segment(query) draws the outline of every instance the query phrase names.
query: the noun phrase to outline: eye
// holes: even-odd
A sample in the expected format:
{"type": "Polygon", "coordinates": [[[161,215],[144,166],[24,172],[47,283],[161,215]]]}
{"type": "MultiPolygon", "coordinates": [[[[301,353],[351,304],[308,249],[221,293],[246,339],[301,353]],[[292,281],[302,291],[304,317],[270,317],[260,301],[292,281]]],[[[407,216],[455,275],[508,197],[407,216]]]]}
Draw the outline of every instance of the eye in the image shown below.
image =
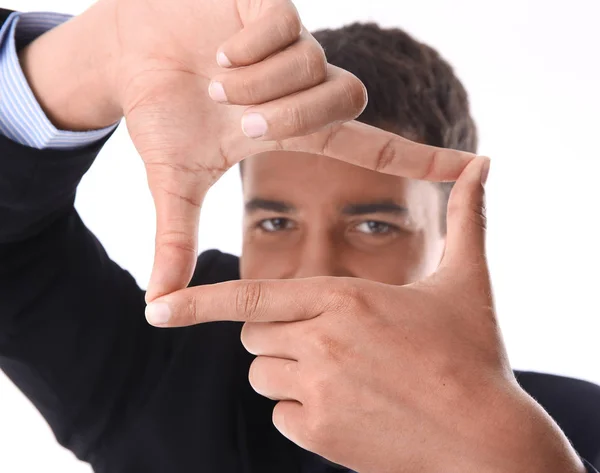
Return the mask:
{"type": "Polygon", "coordinates": [[[398,227],[394,225],[383,222],[377,221],[366,221],[354,226],[356,230],[362,233],[372,235],[383,235],[398,231],[398,227]]]}
{"type": "Polygon", "coordinates": [[[263,220],[258,223],[258,227],[264,231],[270,233],[286,230],[292,229],[294,227],[293,223],[290,219],[284,218],[271,218],[263,220]]]}

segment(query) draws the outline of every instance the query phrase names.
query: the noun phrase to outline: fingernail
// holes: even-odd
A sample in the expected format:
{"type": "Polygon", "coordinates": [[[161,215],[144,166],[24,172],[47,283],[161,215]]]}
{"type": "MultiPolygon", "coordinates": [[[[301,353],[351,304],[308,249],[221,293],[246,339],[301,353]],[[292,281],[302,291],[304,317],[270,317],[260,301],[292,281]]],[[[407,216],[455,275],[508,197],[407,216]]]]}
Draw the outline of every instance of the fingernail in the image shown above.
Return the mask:
{"type": "Polygon", "coordinates": [[[263,116],[257,113],[252,113],[245,115],[242,119],[242,127],[244,134],[250,138],[258,138],[263,136],[266,134],[268,127],[267,123],[263,116]]]}
{"type": "Polygon", "coordinates": [[[232,66],[231,62],[228,58],[223,52],[219,51],[217,54],[217,62],[220,67],[227,68],[232,66]]]}
{"type": "Polygon", "coordinates": [[[167,324],[171,317],[171,310],[168,304],[161,302],[154,302],[147,305],[145,312],[146,317],[148,322],[152,325],[162,325],[167,324]]]}
{"type": "Polygon", "coordinates": [[[210,83],[208,91],[210,96],[214,101],[219,102],[227,102],[227,97],[222,83],[215,81],[210,83]]]}
{"type": "Polygon", "coordinates": [[[488,178],[490,167],[490,162],[491,162],[490,158],[486,157],[485,156],[481,171],[481,182],[484,186],[486,183],[488,178]]]}

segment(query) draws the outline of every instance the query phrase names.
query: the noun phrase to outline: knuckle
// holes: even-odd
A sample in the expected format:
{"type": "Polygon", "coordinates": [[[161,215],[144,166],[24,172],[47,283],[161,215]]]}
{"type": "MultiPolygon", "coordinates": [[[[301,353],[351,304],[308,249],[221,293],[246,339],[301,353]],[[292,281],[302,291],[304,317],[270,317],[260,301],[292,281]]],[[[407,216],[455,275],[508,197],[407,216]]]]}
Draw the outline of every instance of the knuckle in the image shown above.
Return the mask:
{"type": "Polygon", "coordinates": [[[447,208],[447,220],[452,220],[460,218],[466,212],[466,219],[471,223],[483,230],[487,230],[487,210],[484,202],[472,203],[472,204],[456,199],[450,199],[447,208]]]}
{"type": "Polygon", "coordinates": [[[329,309],[335,312],[352,312],[363,309],[366,305],[366,301],[363,293],[355,282],[348,278],[340,281],[329,289],[329,309]]]}
{"type": "Polygon", "coordinates": [[[292,131],[294,134],[301,132],[306,129],[307,125],[307,121],[305,115],[301,109],[297,105],[292,107],[288,108],[285,115],[286,117],[285,123],[292,131]]]}
{"type": "Polygon", "coordinates": [[[377,153],[375,161],[374,170],[376,171],[385,173],[388,172],[392,164],[398,159],[398,155],[395,144],[397,139],[392,137],[387,140],[377,153]]]}
{"type": "Polygon", "coordinates": [[[424,170],[423,175],[418,179],[425,180],[435,180],[435,173],[438,166],[438,162],[440,162],[440,155],[441,149],[435,148],[432,153],[431,157],[426,168],[424,170]]]}
{"type": "Polygon", "coordinates": [[[285,362],[283,366],[284,370],[288,373],[297,374],[298,372],[298,362],[289,360],[285,362]]]}
{"type": "Polygon", "coordinates": [[[302,56],[303,60],[302,68],[308,79],[313,84],[321,84],[327,77],[327,62],[323,49],[318,45],[311,44],[309,46],[302,56]]]}
{"type": "Polygon", "coordinates": [[[250,63],[254,61],[257,55],[256,46],[249,42],[245,42],[236,45],[237,49],[235,56],[244,63],[250,63]]]}
{"type": "Polygon", "coordinates": [[[196,247],[194,239],[188,234],[186,232],[174,230],[170,230],[166,231],[162,231],[157,238],[157,244],[164,248],[174,249],[178,252],[191,253],[196,254],[196,247]]]}
{"type": "Polygon", "coordinates": [[[202,203],[202,199],[201,195],[183,195],[178,191],[172,191],[163,187],[163,192],[170,197],[179,200],[182,204],[186,204],[194,208],[200,208],[202,203]]]}
{"type": "Polygon", "coordinates": [[[260,81],[253,77],[249,69],[238,71],[244,75],[239,82],[239,83],[232,87],[232,95],[234,95],[239,103],[243,105],[251,105],[260,103],[259,96],[259,91],[260,81]]]}
{"type": "Polygon", "coordinates": [[[340,131],[340,127],[331,126],[326,129],[320,147],[320,154],[325,155],[330,155],[332,146],[334,142],[340,131]]]}
{"type": "Polygon", "coordinates": [[[314,347],[320,359],[330,361],[340,362],[347,351],[343,343],[334,337],[327,334],[318,334],[313,339],[314,347]]]}
{"type": "Polygon", "coordinates": [[[343,81],[343,90],[345,101],[348,105],[349,112],[351,113],[353,118],[359,117],[364,110],[367,104],[368,99],[367,90],[364,84],[355,76],[350,74],[348,79],[343,81]]]}
{"type": "Polygon", "coordinates": [[[251,282],[243,282],[237,287],[235,298],[235,309],[241,320],[251,322],[258,319],[260,316],[260,308],[262,300],[262,287],[260,282],[253,281],[251,282]]]}
{"type": "Polygon", "coordinates": [[[196,324],[200,324],[201,320],[200,314],[198,310],[198,306],[197,301],[195,297],[190,297],[186,302],[186,310],[190,320],[196,324]]]}
{"type": "Polygon", "coordinates": [[[475,207],[471,213],[470,211],[470,217],[473,223],[477,226],[483,230],[487,230],[487,219],[486,210],[485,206],[481,205],[475,207]]]}
{"type": "Polygon", "coordinates": [[[284,42],[288,43],[297,39],[301,33],[302,29],[302,23],[299,14],[295,8],[284,8],[279,15],[279,20],[277,23],[278,32],[281,38],[284,42]]]}

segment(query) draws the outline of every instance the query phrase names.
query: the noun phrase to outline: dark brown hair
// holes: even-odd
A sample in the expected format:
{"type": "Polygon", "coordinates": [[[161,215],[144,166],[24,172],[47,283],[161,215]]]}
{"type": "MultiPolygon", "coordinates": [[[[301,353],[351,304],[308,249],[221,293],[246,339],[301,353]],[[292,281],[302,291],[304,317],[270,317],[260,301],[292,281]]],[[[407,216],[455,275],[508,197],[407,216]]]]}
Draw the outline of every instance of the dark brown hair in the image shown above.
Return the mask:
{"type": "Polygon", "coordinates": [[[352,72],[366,85],[370,102],[357,120],[411,137],[430,145],[476,152],[477,144],[477,131],[470,113],[467,93],[451,67],[434,49],[413,39],[408,33],[396,28],[382,28],[373,23],[355,23],[339,29],[327,29],[314,32],[314,36],[324,48],[329,63],[352,72]]]}
{"type": "MultiPolygon", "coordinates": [[[[325,51],[329,63],[351,72],[365,84],[369,98],[368,106],[357,120],[429,145],[462,150],[475,153],[477,149],[477,130],[470,112],[467,93],[451,67],[434,49],[416,40],[405,32],[397,28],[382,28],[373,23],[355,23],[339,29],[324,29],[313,33],[325,51]]],[[[439,184],[445,209],[452,184],[439,184]]],[[[441,224],[445,227],[445,210],[441,224]]]]}

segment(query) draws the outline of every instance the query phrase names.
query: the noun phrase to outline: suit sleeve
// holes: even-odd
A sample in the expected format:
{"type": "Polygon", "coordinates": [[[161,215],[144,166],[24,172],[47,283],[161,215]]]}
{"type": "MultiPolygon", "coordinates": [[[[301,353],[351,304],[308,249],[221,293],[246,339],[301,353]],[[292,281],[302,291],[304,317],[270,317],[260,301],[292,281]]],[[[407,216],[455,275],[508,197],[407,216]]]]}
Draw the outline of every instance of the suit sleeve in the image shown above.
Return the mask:
{"type": "MultiPolygon", "coordinates": [[[[132,276],[110,260],[102,246],[85,226],[73,206],[77,186],[107,140],[110,130],[100,130],[103,138],[90,144],[69,149],[42,149],[11,137],[10,133],[0,133],[0,367],[34,404],[49,423],[60,443],[71,450],[81,459],[89,461],[96,444],[119,431],[119,426],[136,416],[144,406],[143,397],[159,379],[162,365],[167,362],[175,335],[149,327],[144,318],[144,293],[136,284],[132,276]]],[[[8,35],[10,51],[2,51],[5,59],[15,56],[13,41],[17,16],[0,8],[0,22],[4,22],[3,32],[8,35]]],[[[20,96],[4,94],[0,99],[15,113],[5,113],[2,130],[9,131],[19,124],[15,117],[24,109],[14,102],[20,96]]],[[[19,85],[18,67],[3,68],[2,83],[19,85]],[[7,71],[14,73],[11,82],[7,71]]],[[[34,24],[40,18],[30,17],[34,24]]]]}
{"type": "MultiPolygon", "coordinates": [[[[185,331],[156,329],[148,325],[144,316],[144,291],[138,287],[133,277],[110,259],[101,244],[86,227],[74,208],[76,188],[109,137],[110,130],[100,130],[101,139],[80,147],[90,134],[74,136],[79,146],[49,147],[45,144],[24,142],[1,132],[17,122],[10,121],[0,131],[0,368],[31,401],[50,425],[59,443],[74,452],[78,458],[93,464],[102,461],[102,452],[110,445],[121,445],[124,431],[142,417],[146,408],[161,386],[169,385],[170,368],[176,363],[178,352],[186,342],[185,331]]],[[[212,252],[199,259],[192,283],[201,284],[222,278],[223,269],[235,277],[238,260],[212,252]]],[[[10,21],[17,17],[0,8],[0,23],[5,22],[5,33],[10,21]]],[[[193,341],[207,346],[208,331],[204,329],[193,341]]],[[[36,24],[38,17],[21,17],[36,24]]],[[[69,144],[64,135],[56,135],[60,141],[69,144]]]]}
{"type": "Polygon", "coordinates": [[[144,318],[144,294],[131,275],[110,260],[100,243],[85,226],[73,206],[76,188],[82,176],[90,166],[103,143],[72,152],[41,151],[21,146],[0,136],[0,367],[33,403],[49,423],[58,441],[83,460],[90,461],[96,445],[117,432],[122,424],[130,421],[144,406],[144,397],[159,380],[162,366],[169,361],[174,335],[148,326],[144,318]]]}
{"type": "Polygon", "coordinates": [[[585,466],[587,470],[587,473],[599,473],[598,470],[595,469],[594,466],[585,460],[583,460],[585,466]]]}

